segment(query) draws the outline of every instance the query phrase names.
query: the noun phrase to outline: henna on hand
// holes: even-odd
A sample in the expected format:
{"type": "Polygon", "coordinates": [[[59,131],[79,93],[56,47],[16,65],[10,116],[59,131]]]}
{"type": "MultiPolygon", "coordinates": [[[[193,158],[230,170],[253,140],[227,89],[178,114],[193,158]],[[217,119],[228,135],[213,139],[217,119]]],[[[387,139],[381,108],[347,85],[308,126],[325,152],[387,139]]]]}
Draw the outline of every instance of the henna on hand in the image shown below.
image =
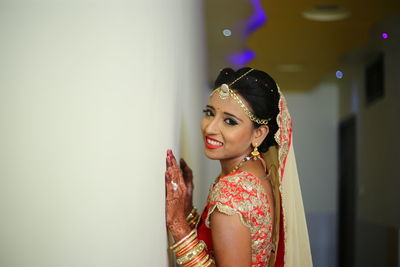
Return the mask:
{"type": "Polygon", "coordinates": [[[173,235],[175,240],[179,239],[178,240],[186,235],[191,231],[190,227],[186,221],[186,216],[185,212],[186,206],[187,190],[186,185],[184,181],[181,168],[177,164],[172,152],[169,150],[167,154],[166,164],[167,168],[165,175],[166,195],[166,223],[169,230],[173,235]]]}
{"type": "Polygon", "coordinates": [[[193,173],[192,171],[183,158],[181,158],[180,161],[180,167],[182,171],[183,177],[186,187],[187,190],[185,208],[185,214],[189,216],[189,214],[193,208],[193,192],[194,188],[193,179],[193,173]]]}

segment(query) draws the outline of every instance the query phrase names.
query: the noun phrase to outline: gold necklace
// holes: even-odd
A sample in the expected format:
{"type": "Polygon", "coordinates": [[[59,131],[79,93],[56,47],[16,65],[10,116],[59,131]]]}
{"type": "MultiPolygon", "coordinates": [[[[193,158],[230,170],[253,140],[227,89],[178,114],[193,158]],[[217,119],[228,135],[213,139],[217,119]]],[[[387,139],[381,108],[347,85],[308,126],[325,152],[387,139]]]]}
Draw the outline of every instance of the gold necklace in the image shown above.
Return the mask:
{"type": "MultiPolygon", "coordinates": [[[[253,159],[258,159],[258,157],[251,156],[247,156],[241,160],[238,165],[236,165],[230,173],[236,172],[245,162],[250,160],[253,159]]],[[[215,180],[212,185],[213,188],[214,186],[217,182],[218,182],[221,177],[222,176],[218,176],[215,180]]]]}
{"type": "Polygon", "coordinates": [[[230,173],[236,172],[245,162],[252,159],[254,157],[250,156],[247,156],[241,160],[238,165],[236,165],[230,173]]]}

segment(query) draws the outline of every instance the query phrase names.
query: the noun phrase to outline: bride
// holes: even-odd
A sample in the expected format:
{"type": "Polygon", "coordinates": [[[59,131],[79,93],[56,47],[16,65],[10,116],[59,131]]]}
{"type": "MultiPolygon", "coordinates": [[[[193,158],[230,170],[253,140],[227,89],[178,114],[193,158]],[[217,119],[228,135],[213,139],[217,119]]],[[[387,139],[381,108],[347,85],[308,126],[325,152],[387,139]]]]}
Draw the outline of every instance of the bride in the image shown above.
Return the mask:
{"type": "Polygon", "coordinates": [[[210,187],[206,207],[200,216],[192,204],[193,187],[191,170],[182,158],[179,166],[171,150],[167,151],[166,190],[166,225],[176,242],[169,248],[176,254],[177,263],[185,267],[204,266],[239,266],[276,266],[307,267],[312,265],[309,243],[292,142],[292,125],[284,97],[273,79],[265,72],[249,68],[242,68],[237,71],[227,68],[221,71],[215,83],[216,89],[211,93],[209,101],[204,110],[204,116],[201,122],[201,130],[204,142],[205,155],[209,158],[220,162],[221,172],[210,187]]]}

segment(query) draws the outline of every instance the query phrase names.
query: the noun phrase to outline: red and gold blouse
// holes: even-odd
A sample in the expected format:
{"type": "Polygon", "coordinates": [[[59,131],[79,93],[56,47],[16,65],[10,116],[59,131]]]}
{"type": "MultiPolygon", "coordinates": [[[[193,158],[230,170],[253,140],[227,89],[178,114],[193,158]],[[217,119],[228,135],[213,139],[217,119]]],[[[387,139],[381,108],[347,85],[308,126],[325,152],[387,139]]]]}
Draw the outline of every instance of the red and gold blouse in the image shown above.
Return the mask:
{"type": "Polygon", "coordinates": [[[260,180],[252,174],[241,171],[237,171],[226,176],[220,178],[210,189],[206,207],[197,226],[199,238],[206,243],[210,254],[213,256],[213,250],[210,226],[210,216],[216,209],[220,212],[229,215],[238,214],[242,223],[249,228],[251,234],[252,250],[252,266],[266,266],[271,255],[273,247],[272,236],[273,217],[271,213],[272,201],[265,192],[260,180]]]}

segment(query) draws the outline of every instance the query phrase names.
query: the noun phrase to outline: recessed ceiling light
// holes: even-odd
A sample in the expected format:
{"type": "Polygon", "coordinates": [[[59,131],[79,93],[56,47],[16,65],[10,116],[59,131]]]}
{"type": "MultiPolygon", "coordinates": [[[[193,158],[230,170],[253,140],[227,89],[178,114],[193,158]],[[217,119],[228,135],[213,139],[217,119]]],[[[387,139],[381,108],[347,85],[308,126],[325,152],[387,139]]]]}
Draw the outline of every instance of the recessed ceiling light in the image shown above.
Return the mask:
{"type": "Polygon", "coordinates": [[[282,72],[291,72],[291,73],[295,72],[299,72],[303,70],[304,68],[304,66],[300,64],[281,64],[277,66],[277,69],[282,72]]]}
{"type": "Polygon", "coordinates": [[[336,5],[317,5],[310,8],[309,8],[302,12],[303,17],[310,20],[319,21],[336,21],[345,19],[349,17],[351,12],[347,9],[343,7],[336,5]]]}

